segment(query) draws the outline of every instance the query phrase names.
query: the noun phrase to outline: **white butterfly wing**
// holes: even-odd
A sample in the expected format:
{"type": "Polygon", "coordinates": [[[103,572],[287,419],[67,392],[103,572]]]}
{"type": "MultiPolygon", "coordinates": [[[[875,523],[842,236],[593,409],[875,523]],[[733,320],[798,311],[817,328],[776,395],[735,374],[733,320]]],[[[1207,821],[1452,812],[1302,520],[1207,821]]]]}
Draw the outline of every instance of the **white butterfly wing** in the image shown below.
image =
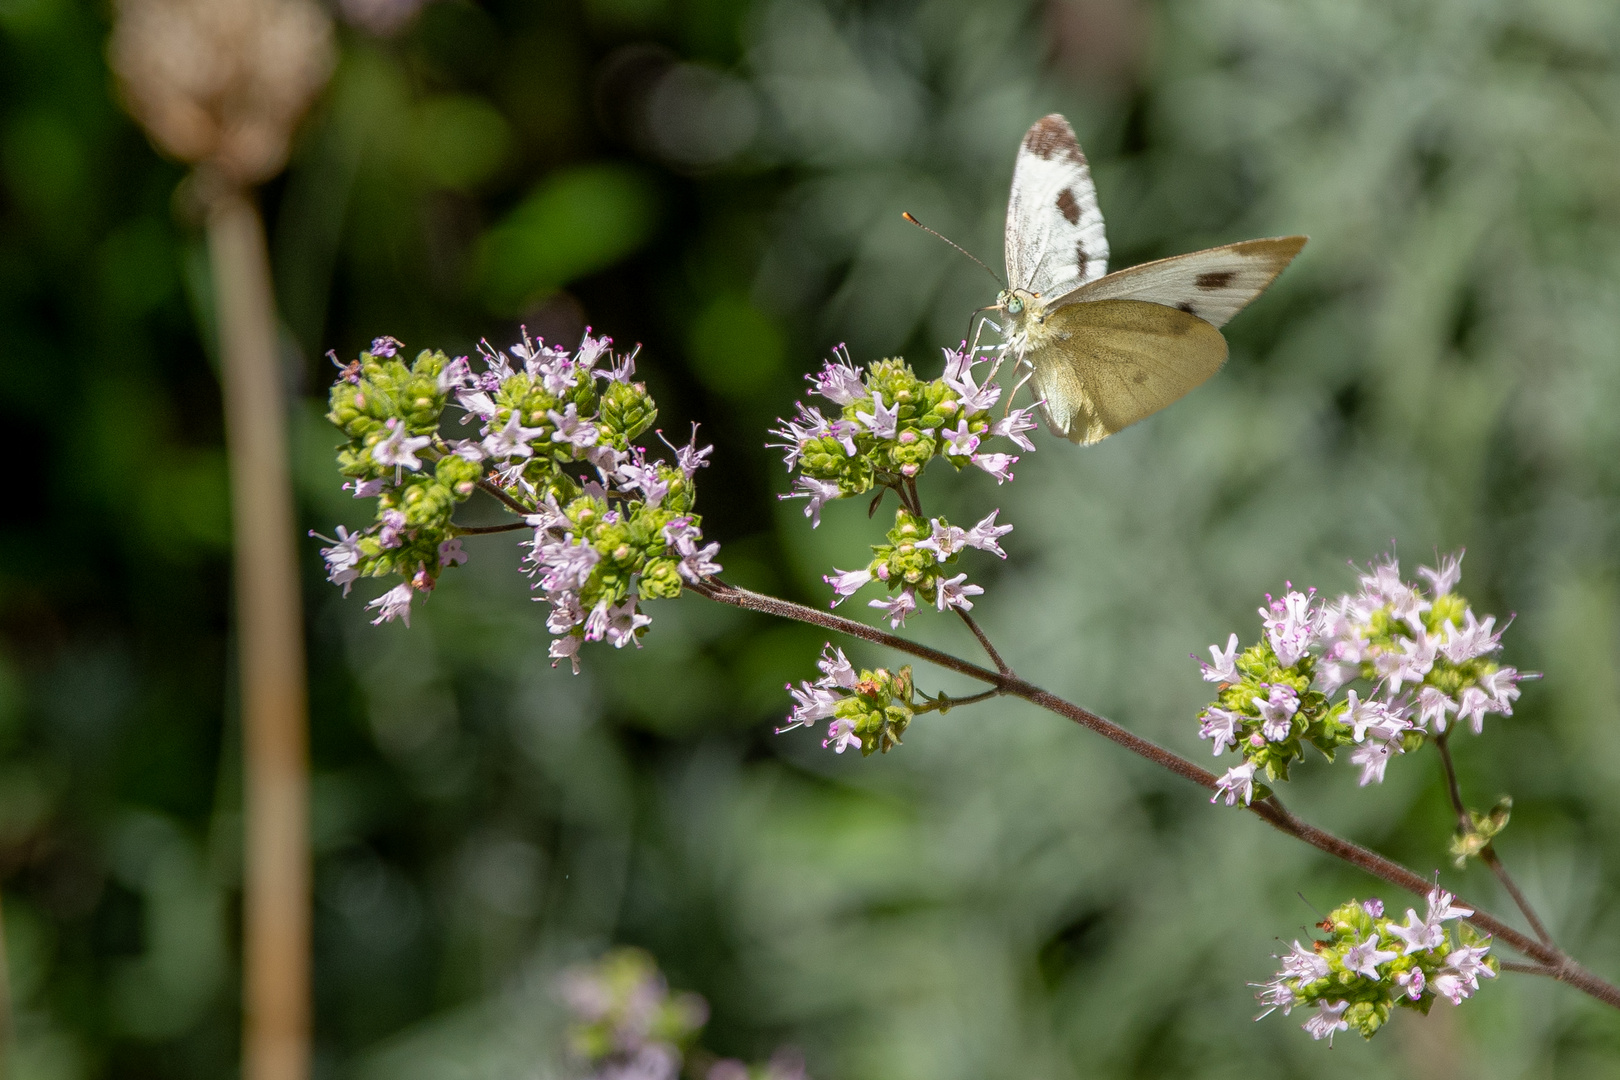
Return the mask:
{"type": "Polygon", "coordinates": [[[1057,434],[1082,444],[1091,444],[1171,404],[1219,370],[1228,353],[1222,333],[1202,319],[1157,303],[1123,300],[1069,304],[1050,314],[1044,326],[1044,342],[1029,354],[1034,387],[1049,427],[1057,434]]]}
{"type": "Polygon", "coordinates": [[[1005,228],[1005,255],[1009,286],[1044,296],[1062,295],[1105,275],[1109,253],[1103,222],[1089,168],[1069,123],[1059,114],[1050,114],[1033,125],[1023,138],[1016,160],[1005,228]]]}
{"type": "Polygon", "coordinates": [[[1053,306],[1092,301],[1124,299],[1145,301],[1179,309],[1220,328],[1265,289],[1301,250],[1307,239],[1301,235],[1240,242],[1134,266],[1091,282],[1053,301],[1053,306]]]}

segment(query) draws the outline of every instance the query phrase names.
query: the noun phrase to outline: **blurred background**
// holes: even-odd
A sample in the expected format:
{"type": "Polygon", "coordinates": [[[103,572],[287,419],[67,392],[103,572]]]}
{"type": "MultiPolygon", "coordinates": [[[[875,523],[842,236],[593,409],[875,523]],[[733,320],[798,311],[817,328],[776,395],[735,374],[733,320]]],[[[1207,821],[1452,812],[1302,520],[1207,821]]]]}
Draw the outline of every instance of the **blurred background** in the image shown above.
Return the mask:
{"type": "MultiPolygon", "coordinates": [[[[764,432],[829,348],[844,340],[861,361],[903,352],[927,375],[996,288],[980,270],[899,218],[906,209],[995,263],[1018,138],[1044,112],[1066,112],[1090,155],[1117,266],[1252,236],[1309,233],[1304,255],[1228,332],[1233,356],[1224,373],[1167,411],[1087,451],[1042,436],[1012,485],[929,475],[924,498],[955,519],[1002,507],[1011,559],[965,567],[989,589],[975,613],[1019,673],[1202,761],[1193,715],[1207,697],[1188,653],[1258,628],[1254,607],[1286,580],[1337,592],[1393,541],[1406,567],[1465,545],[1463,594],[1513,622],[1507,662],[1546,672],[1507,718],[1457,747],[1468,801],[1517,800],[1501,851],[1565,948],[1603,976],[1620,976],[1620,9],[1607,0],[490,0],[344,0],[337,72],[264,199],[275,268],[304,528],[356,524],[321,416],[332,367],[382,333],[454,354],[530,331],[570,345],[588,325],[631,345],[672,433],[696,421],[718,446],[698,503],[732,580],[820,605],[829,567],[857,565],[875,532],[859,506],[834,506],[817,533],[800,517],[764,432]]],[[[922,718],[886,758],[833,757],[809,734],[772,735],[824,638],[688,597],[656,604],[645,650],[590,650],[582,676],[551,669],[511,536],[478,538],[411,626],[370,627],[360,605],[324,583],[315,541],[302,548],[311,665],[317,1076],[433,1080],[562,1076],[554,973],[613,945],[638,945],[711,1006],[707,1049],[756,1061],[794,1045],[818,1080],[1143,1077],[1620,1077],[1620,1016],[1547,981],[1508,974],[1463,1008],[1400,1016],[1372,1043],[1313,1044],[1292,1019],[1250,1023],[1274,950],[1349,895],[1399,897],[1050,715],[1007,701],[922,718]]],[[[240,1050],[241,749],[235,711],[227,483],[206,249],[175,194],[185,169],[158,156],[115,102],[105,54],[110,8],[76,0],[0,0],[0,414],[14,454],[0,532],[0,884],[22,1080],[231,1076],[240,1050]]],[[[1515,916],[1487,873],[1452,870],[1439,765],[1427,755],[1396,760],[1382,788],[1356,789],[1354,768],[1311,763],[1282,794],[1293,808],[1515,916]]],[[[919,617],[916,636],[967,655],[974,645],[955,620],[919,617]]],[[[964,687],[920,669],[926,690],[964,687]]]]}

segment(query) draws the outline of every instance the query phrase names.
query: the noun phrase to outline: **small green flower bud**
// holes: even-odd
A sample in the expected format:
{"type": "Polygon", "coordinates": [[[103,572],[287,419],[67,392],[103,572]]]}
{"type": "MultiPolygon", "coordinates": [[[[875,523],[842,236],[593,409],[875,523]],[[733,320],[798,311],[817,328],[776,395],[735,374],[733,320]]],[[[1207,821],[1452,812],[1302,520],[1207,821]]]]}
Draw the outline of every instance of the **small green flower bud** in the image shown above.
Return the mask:
{"type": "Polygon", "coordinates": [[[678,571],[678,562],[671,559],[658,558],[648,562],[641,575],[639,587],[642,596],[651,599],[671,598],[679,595],[683,587],[683,583],[678,571]]]}
{"type": "Polygon", "coordinates": [[[601,398],[599,425],[616,446],[623,446],[646,431],[657,418],[657,410],[642,383],[610,382],[601,398]]]}

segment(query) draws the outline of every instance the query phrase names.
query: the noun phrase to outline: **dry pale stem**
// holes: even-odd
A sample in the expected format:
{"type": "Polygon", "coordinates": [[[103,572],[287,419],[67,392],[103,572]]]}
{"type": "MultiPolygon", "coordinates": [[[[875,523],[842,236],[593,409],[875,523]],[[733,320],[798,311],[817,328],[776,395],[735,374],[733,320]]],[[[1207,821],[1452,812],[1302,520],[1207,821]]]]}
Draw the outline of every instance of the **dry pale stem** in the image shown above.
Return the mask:
{"type": "Polygon", "coordinates": [[[269,268],[262,222],[250,195],[239,189],[221,186],[211,199],[206,222],[218,310],[232,503],[246,789],[244,1056],[246,1080],[304,1080],[310,1072],[310,894],[305,665],[293,502],[288,466],[285,414],[269,268]]]}

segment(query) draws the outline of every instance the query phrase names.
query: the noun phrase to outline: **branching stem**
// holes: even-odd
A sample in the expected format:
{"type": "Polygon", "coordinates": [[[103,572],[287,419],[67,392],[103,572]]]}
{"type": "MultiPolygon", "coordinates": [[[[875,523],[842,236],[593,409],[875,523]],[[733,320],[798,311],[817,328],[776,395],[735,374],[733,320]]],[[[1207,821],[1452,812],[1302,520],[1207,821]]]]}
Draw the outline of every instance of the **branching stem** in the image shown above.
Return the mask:
{"type": "Polygon", "coordinates": [[[525,517],[534,512],[496,485],[484,478],[475,483],[478,488],[493,496],[514,512],[525,517]]]}
{"type": "Polygon", "coordinates": [[[1001,695],[1001,690],[993,688],[973,695],[953,698],[942,695],[938,698],[929,699],[912,710],[914,715],[919,715],[932,712],[944,712],[950,709],[981,702],[1001,695]]]}
{"type": "MultiPolygon", "coordinates": [[[[1480,857],[1493,872],[1527,920],[1539,939],[1548,946],[1555,945],[1552,937],[1496,853],[1492,843],[1486,842],[1479,852],[1480,857]]],[[[1438,735],[1435,741],[1447,781],[1449,795],[1458,820],[1459,828],[1465,835],[1473,830],[1473,822],[1461,796],[1460,786],[1448,743],[1450,731],[1438,735]]]]}
{"type": "MultiPolygon", "coordinates": [[[[798,621],[878,644],[988,684],[1000,695],[1015,696],[1078,723],[1179,776],[1212,791],[1217,788],[1218,778],[1206,769],[1110,721],[1011,674],[991,670],[871,626],[824,611],[738,587],[711,578],[692,589],[707,598],[739,608],[798,621]]],[[[1415,895],[1425,896],[1434,882],[1380,854],[1298,819],[1273,798],[1255,802],[1246,808],[1278,830],[1415,895]]],[[[1566,983],[1608,1005],[1620,1009],[1620,989],[1595,976],[1550,942],[1534,939],[1468,902],[1475,913],[1466,921],[1539,964],[1536,972],[1566,983]]]]}
{"type": "Polygon", "coordinates": [[[1012,670],[1004,661],[983,631],[967,611],[961,608],[956,608],[957,613],[975,636],[1001,675],[1009,677],[1013,674],[1012,670]]]}

